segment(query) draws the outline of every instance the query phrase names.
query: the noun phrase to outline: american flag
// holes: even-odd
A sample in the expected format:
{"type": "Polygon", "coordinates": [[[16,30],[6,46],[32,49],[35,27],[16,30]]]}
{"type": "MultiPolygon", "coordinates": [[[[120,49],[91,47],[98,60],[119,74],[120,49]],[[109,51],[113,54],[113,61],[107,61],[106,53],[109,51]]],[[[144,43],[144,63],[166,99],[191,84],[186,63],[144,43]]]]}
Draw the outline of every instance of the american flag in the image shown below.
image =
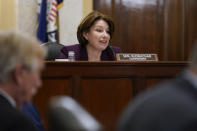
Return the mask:
{"type": "MultiPolygon", "coordinates": [[[[40,11],[38,17],[38,26],[37,35],[38,39],[40,39],[43,43],[50,42],[57,42],[58,34],[58,13],[59,9],[63,6],[63,0],[42,0],[42,5],[41,3],[40,11]]],[[[38,4],[38,9],[39,7],[39,3],[38,4]]],[[[39,0],[38,0],[38,2],[41,1],[39,0]]]]}

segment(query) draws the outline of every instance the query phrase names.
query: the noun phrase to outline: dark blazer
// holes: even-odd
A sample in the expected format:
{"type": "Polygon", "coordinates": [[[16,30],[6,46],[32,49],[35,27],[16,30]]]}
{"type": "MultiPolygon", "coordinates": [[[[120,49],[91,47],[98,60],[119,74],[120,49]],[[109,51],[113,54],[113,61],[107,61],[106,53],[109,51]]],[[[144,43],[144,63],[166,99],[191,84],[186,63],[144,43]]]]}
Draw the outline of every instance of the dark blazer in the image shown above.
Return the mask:
{"type": "Polygon", "coordinates": [[[134,101],[130,103],[123,115],[120,121],[119,128],[120,131],[197,131],[197,87],[194,87],[188,80],[183,77],[184,73],[172,80],[161,84],[155,87],[149,91],[138,96],[134,101]]]}
{"type": "MultiPolygon", "coordinates": [[[[79,44],[74,44],[76,45],[66,46],[65,46],[61,49],[61,53],[60,58],[63,59],[68,59],[68,51],[74,51],[75,53],[75,60],[80,61],[86,61],[88,60],[88,56],[87,52],[86,47],[79,44]]],[[[122,53],[121,49],[119,47],[109,46],[102,52],[101,56],[101,60],[104,61],[112,61],[116,60],[116,53],[122,53]]]]}
{"type": "Polygon", "coordinates": [[[17,109],[12,106],[1,94],[0,97],[0,131],[36,131],[36,130],[32,122],[26,117],[17,109]]]}

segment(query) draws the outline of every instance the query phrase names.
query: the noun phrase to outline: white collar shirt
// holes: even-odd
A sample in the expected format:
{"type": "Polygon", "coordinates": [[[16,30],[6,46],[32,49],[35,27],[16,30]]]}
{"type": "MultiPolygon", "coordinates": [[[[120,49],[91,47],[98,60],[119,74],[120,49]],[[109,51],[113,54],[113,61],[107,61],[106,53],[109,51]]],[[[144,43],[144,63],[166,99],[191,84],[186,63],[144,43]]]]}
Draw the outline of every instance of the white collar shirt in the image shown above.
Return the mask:
{"type": "Polygon", "coordinates": [[[0,89],[0,95],[1,95],[8,100],[8,101],[12,106],[16,108],[16,103],[14,99],[4,91],[0,89]]]}

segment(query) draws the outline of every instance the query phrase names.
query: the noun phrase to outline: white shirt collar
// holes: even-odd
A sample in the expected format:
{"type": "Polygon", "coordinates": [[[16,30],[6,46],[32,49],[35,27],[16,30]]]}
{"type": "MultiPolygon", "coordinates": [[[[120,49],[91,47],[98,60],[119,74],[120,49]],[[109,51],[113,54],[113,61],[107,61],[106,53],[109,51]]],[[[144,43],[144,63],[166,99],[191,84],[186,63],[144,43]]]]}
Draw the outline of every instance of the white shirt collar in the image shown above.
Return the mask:
{"type": "Polygon", "coordinates": [[[16,103],[14,99],[8,94],[4,91],[0,89],[0,95],[1,95],[6,98],[11,105],[16,108],[16,103]]]}

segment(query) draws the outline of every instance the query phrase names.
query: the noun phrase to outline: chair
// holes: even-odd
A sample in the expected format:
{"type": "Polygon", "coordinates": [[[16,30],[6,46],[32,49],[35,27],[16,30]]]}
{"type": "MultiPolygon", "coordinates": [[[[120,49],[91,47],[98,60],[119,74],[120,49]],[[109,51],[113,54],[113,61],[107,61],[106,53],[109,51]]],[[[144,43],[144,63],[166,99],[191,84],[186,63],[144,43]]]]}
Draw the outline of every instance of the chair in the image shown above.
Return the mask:
{"type": "Polygon", "coordinates": [[[46,57],[45,60],[50,60],[48,61],[54,60],[59,58],[61,53],[61,49],[62,49],[64,45],[56,43],[57,42],[48,42],[46,43],[41,45],[41,46],[45,46],[46,47],[48,51],[46,52],[48,52],[46,57]]]}
{"type": "Polygon", "coordinates": [[[50,131],[99,131],[103,130],[102,127],[97,120],[92,117],[84,108],[73,99],[70,97],[66,96],[62,96],[60,97],[56,97],[51,100],[49,106],[49,127],[50,131]]]}

